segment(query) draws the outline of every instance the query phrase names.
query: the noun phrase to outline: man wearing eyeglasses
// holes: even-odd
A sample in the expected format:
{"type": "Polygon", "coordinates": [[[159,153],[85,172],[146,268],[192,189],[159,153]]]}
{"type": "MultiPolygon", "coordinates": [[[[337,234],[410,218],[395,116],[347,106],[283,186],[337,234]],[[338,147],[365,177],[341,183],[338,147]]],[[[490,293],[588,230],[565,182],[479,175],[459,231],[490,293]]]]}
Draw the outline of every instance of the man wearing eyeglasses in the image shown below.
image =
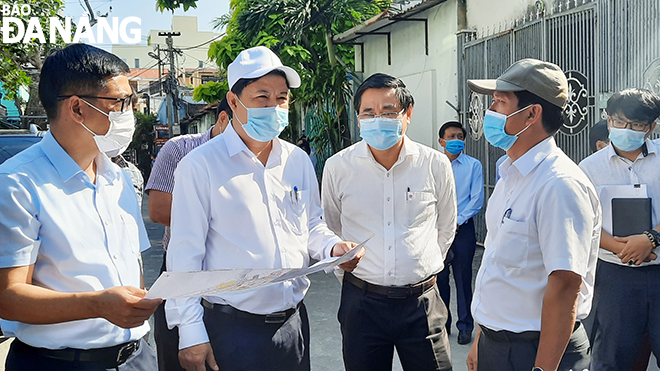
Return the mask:
{"type": "Polygon", "coordinates": [[[0,165],[0,306],[3,332],[15,337],[7,357],[6,370],[154,370],[157,366],[154,353],[142,338],[149,330],[148,319],[161,301],[142,299],[147,292],[142,288],[141,252],[150,246],[130,177],[108,158],[120,153],[129,145],[134,129],[134,120],[131,108],[132,90],[126,75],[131,70],[119,58],[98,48],[83,44],[73,44],[52,54],[44,61],[39,84],[39,95],[50,122],[50,130],[40,142],[0,165]]]}
{"type": "MultiPolygon", "coordinates": [[[[594,292],[593,312],[594,318],[592,362],[590,370],[634,370],[642,346],[644,333],[648,331],[651,341],[651,348],[656,357],[660,356],[660,275],[660,261],[657,257],[656,247],[660,244],[660,177],[660,141],[649,139],[656,126],[655,120],[660,116],[660,98],[647,90],[631,88],[615,93],[607,103],[609,137],[611,144],[582,161],[579,165],[596,186],[603,191],[615,187],[628,186],[647,193],[641,197],[648,199],[650,208],[646,211],[641,208],[630,210],[635,215],[649,215],[649,220],[642,221],[633,235],[616,235],[617,213],[624,212],[615,208],[616,197],[607,205],[603,204],[603,210],[611,209],[612,218],[604,218],[594,292]]],[[[626,199],[625,203],[632,205],[636,200],[626,199]]],[[[605,201],[601,192],[601,203],[605,201]]]]}
{"type": "Polygon", "coordinates": [[[337,153],[326,162],[323,175],[322,200],[325,218],[329,227],[343,239],[361,241],[373,236],[367,243],[365,256],[353,273],[344,273],[340,307],[338,315],[342,330],[344,363],[347,371],[388,370],[392,368],[394,347],[405,371],[447,370],[452,368],[445,325],[448,314],[436,284],[436,274],[442,270],[446,254],[454,238],[457,222],[457,200],[451,164],[445,154],[413,141],[405,135],[412,116],[414,100],[402,80],[378,72],[365,80],[356,91],[354,103],[363,140],[337,153]]]}

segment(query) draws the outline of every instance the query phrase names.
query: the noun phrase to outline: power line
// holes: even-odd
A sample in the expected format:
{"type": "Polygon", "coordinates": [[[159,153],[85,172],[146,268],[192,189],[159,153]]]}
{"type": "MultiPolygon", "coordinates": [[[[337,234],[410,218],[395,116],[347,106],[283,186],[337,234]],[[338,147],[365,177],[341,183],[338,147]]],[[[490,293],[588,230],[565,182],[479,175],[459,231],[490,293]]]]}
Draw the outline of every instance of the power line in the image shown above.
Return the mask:
{"type": "Polygon", "coordinates": [[[178,48],[181,50],[188,50],[198,48],[205,45],[210,43],[226,35],[227,34],[221,34],[205,42],[195,46],[188,47],[182,48],[178,48]]]}

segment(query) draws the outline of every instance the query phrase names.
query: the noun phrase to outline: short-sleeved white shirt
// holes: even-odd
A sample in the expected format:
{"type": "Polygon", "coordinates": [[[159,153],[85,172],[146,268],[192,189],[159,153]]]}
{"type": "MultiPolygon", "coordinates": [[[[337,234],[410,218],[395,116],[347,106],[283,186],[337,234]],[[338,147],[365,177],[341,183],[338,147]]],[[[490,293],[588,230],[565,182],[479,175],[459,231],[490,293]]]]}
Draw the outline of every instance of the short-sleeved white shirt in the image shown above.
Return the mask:
{"type": "MultiPolygon", "coordinates": [[[[660,140],[653,140],[646,139],[646,154],[641,153],[634,162],[617,155],[611,144],[580,162],[580,167],[597,187],[613,185],[622,185],[645,184],[647,188],[647,195],[652,201],[652,226],[660,224],[660,158],[657,153],[660,140]]],[[[630,266],[622,263],[620,259],[613,253],[605,249],[600,249],[599,258],[608,262],[629,267],[636,267],[660,264],[660,259],[656,259],[650,262],[646,262],[639,265],[630,266]]]]}
{"type": "Polygon", "coordinates": [[[509,157],[498,168],[501,176],[489,201],[486,212],[487,233],[484,256],[477,277],[474,297],[472,303],[472,313],[477,322],[493,330],[506,330],[514,332],[531,331],[540,331],[543,299],[547,287],[548,277],[555,270],[573,271],[582,277],[582,285],[578,300],[577,319],[584,319],[590,312],[601,227],[601,210],[595,187],[579,167],[556,146],[554,139],[550,137],[535,146],[513,163],[509,157]]]}
{"type": "MultiPolygon", "coordinates": [[[[47,133],[41,141],[0,165],[0,268],[34,265],[33,284],[60,292],[83,292],[98,291],[116,286],[141,286],[140,253],[150,246],[130,177],[102,153],[96,157],[97,179],[93,184],[89,177],[63,149],[51,134],[47,133]]],[[[149,330],[148,322],[134,329],[123,329],[102,318],[97,318],[46,325],[32,325],[18,322],[2,321],[2,330],[6,335],[15,336],[29,345],[51,349],[70,348],[86,349],[112,346],[143,337],[149,330]]]]}

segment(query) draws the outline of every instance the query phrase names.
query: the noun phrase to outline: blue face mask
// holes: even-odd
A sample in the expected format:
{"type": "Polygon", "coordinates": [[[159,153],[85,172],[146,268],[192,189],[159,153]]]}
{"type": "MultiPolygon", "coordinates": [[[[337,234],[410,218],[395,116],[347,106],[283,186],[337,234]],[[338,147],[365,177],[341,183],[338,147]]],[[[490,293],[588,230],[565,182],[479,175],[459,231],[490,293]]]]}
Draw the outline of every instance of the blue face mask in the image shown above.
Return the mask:
{"type": "Polygon", "coordinates": [[[615,147],[622,151],[628,152],[629,151],[633,151],[641,147],[644,143],[647,132],[641,131],[637,131],[625,128],[617,128],[611,127],[610,129],[609,138],[615,147]]]}
{"type": "Polygon", "coordinates": [[[456,139],[452,139],[454,140],[447,140],[446,143],[445,150],[451,154],[456,155],[460,153],[464,150],[465,146],[465,142],[462,140],[456,139]]]}
{"type": "Polygon", "coordinates": [[[526,127],[515,135],[510,135],[505,132],[505,126],[508,118],[531,107],[531,104],[509,115],[505,115],[488,109],[485,114],[483,123],[484,135],[489,143],[494,146],[502,149],[506,151],[512,147],[520,134],[526,130],[529,126],[526,127]]]}
{"type": "Polygon", "coordinates": [[[370,146],[378,150],[385,150],[390,148],[396,144],[402,137],[402,119],[391,119],[379,117],[360,120],[360,135],[370,146]]]}
{"type": "Polygon", "coordinates": [[[240,99],[238,100],[247,111],[247,121],[244,125],[235,114],[235,116],[249,137],[257,141],[266,142],[273,140],[281,133],[288,124],[288,109],[282,108],[278,106],[262,108],[249,108],[244,105],[240,99]]]}

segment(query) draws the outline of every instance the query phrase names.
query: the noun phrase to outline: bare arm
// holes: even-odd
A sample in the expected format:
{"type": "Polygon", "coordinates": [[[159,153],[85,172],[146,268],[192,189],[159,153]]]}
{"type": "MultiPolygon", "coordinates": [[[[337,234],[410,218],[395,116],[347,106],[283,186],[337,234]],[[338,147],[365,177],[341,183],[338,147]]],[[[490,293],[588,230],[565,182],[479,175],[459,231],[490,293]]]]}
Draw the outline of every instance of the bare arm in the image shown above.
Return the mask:
{"type": "Polygon", "coordinates": [[[149,190],[149,214],[152,221],[169,227],[171,218],[172,194],[165,192],[153,189],[149,190]]]}
{"type": "Polygon", "coordinates": [[[549,275],[547,288],[543,299],[541,333],[535,365],[545,370],[557,370],[573,330],[576,318],[577,300],[581,285],[581,277],[574,272],[562,270],[556,270],[549,275]]]}
{"type": "Polygon", "coordinates": [[[32,276],[34,265],[26,266],[0,269],[0,317],[9,320],[32,324],[51,324],[93,318],[103,318],[123,328],[130,328],[140,326],[155,310],[161,299],[151,300],[143,299],[146,291],[135,287],[119,286],[100,291],[75,293],[64,293],[32,285],[32,276]]]}

